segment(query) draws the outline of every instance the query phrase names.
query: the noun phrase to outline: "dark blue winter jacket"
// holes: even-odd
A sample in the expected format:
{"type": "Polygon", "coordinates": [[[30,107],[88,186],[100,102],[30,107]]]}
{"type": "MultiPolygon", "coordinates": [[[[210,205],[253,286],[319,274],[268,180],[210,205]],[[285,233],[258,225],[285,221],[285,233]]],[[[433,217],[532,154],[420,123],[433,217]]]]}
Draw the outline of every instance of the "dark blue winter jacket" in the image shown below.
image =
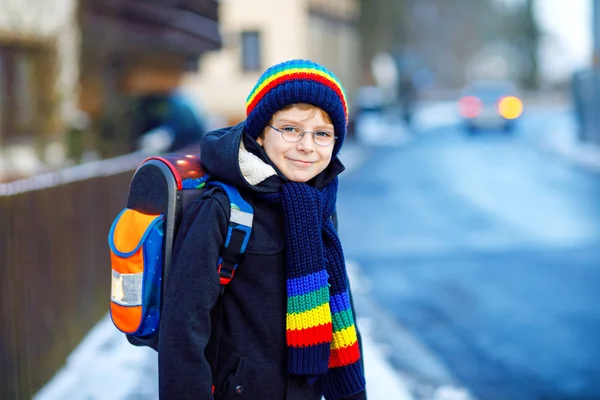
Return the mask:
{"type": "MultiPolygon", "coordinates": [[[[239,160],[240,142],[244,141],[246,150],[264,162],[269,160],[256,142],[244,135],[243,123],[233,127],[207,133],[201,143],[201,159],[207,171],[217,180],[235,185],[243,196],[254,208],[254,225],[244,260],[239,266],[223,297],[223,315],[216,376],[213,380],[206,349],[215,345],[214,334],[211,339],[211,323],[217,316],[210,314],[219,297],[219,277],[215,266],[226,234],[229,211],[228,199],[220,189],[211,189],[189,206],[178,233],[173,256],[173,263],[167,282],[160,330],[159,355],[159,380],[161,399],[196,399],[321,400],[321,391],[318,384],[308,384],[306,377],[289,375],[287,371],[286,316],[286,270],[284,228],[282,209],[259,198],[257,194],[276,191],[285,178],[278,174],[252,186],[241,173],[239,160]],[[213,382],[215,386],[214,398],[210,391],[213,382]]],[[[319,187],[327,184],[345,168],[335,157],[328,167],[310,183],[319,187]]],[[[366,395],[362,393],[347,399],[365,399],[366,395]]]]}

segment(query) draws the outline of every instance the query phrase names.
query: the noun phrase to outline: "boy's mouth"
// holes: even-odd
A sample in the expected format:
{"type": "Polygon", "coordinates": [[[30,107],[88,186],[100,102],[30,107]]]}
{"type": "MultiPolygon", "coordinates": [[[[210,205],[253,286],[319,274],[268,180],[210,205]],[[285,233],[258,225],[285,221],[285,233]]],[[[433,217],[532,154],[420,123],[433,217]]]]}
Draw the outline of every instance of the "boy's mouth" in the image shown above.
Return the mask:
{"type": "Polygon", "coordinates": [[[296,165],[303,167],[307,167],[313,164],[314,162],[307,161],[294,159],[288,158],[288,160],[292,162],[295,166],[296,165]]]}

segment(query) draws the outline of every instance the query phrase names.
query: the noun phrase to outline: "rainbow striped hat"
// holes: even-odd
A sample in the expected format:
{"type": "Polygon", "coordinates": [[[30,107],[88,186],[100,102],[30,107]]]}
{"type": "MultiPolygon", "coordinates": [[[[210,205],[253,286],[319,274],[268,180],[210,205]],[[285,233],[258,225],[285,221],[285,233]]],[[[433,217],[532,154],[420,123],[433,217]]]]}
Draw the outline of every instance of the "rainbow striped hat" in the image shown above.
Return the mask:
{"type": "Polygon", "coordinates": [[[308,60],[289,60],[273,66],[266,70],[261,76],[249,95],[246,102],[246,113],[247,117],[245,122],[246,130],[252,137],[257,138],[276,112],[288,105],[298,103],[308,103],[323,109],[329,116],[333,123],[337,139],[334,145],[333,156],[337,154],[344,141],[348,119],[348,109],[344,89],[335,75],[320,65],[308,60]]]}

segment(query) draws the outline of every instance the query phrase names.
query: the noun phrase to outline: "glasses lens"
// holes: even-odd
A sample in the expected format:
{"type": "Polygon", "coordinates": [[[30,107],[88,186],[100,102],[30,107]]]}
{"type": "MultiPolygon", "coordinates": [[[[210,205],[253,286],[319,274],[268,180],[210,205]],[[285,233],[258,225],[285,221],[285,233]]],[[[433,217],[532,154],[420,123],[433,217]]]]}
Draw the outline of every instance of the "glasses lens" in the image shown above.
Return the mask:
{"type": "Polygon", "coordinates": [[[326,131],[318,131],[314,133],[314,140],[317,144],[322,145],[327,145],[331,144],[334,140],[334,136],[332,132],[326,131]]]}
{"type": "MultiPolygon", "coordinates": [[[[304,132],[300,128],[292,126],[285,126],[280,129],[283,139],[292,142],[298,142],[303,138],[304,132]]],[[[307,132],[307,134],[312,135],[313,139],[316,144],[324,146],[329,145],[335,140],[334,134],[332,132],[321,130],[313,133],[307,132]]]]}
{"type": "Polygon", "coordinates": [[[281,129],[282,135],[285,140],[292,142],[297,142],[301,140],[302,131],[299,128],[291,126],[286,126],[281,129]]]}

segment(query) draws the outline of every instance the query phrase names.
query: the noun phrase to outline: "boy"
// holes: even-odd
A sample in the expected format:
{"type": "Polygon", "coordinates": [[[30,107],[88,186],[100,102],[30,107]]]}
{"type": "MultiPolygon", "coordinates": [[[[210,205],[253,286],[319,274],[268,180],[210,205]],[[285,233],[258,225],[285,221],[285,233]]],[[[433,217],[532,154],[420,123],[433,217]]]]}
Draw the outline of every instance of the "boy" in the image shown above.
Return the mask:
{"type": "Polygon", "coordinates": [[[253,229],[245,255],[223,297],[219,300],[219,277],[216,266],[226,233],[229,209],[227,196],[218,188],[210,189],[190,206],[182,221],[173,255],[173,266],[167,280],[159,338],[159,380],[161,399],[232,399],[241,396],[249,399],[272,400],[366,399],[363,367],[341,244],[332,222],[337,192],[337,176],[344,168],[337,156],[345,138],[347,119],[347,104],[342,87],[333,74],[320,65],[304,60],[290,60],[274,66],[263,73],[247,100],[247,119],[236,126],[206,133],[201,145],[201,161],[213,179],[234,185],[254,209],[253,229]],[[220,334],[213,334],[218,316],[213,311],[218,300],[223,302],[220,334]]]}

